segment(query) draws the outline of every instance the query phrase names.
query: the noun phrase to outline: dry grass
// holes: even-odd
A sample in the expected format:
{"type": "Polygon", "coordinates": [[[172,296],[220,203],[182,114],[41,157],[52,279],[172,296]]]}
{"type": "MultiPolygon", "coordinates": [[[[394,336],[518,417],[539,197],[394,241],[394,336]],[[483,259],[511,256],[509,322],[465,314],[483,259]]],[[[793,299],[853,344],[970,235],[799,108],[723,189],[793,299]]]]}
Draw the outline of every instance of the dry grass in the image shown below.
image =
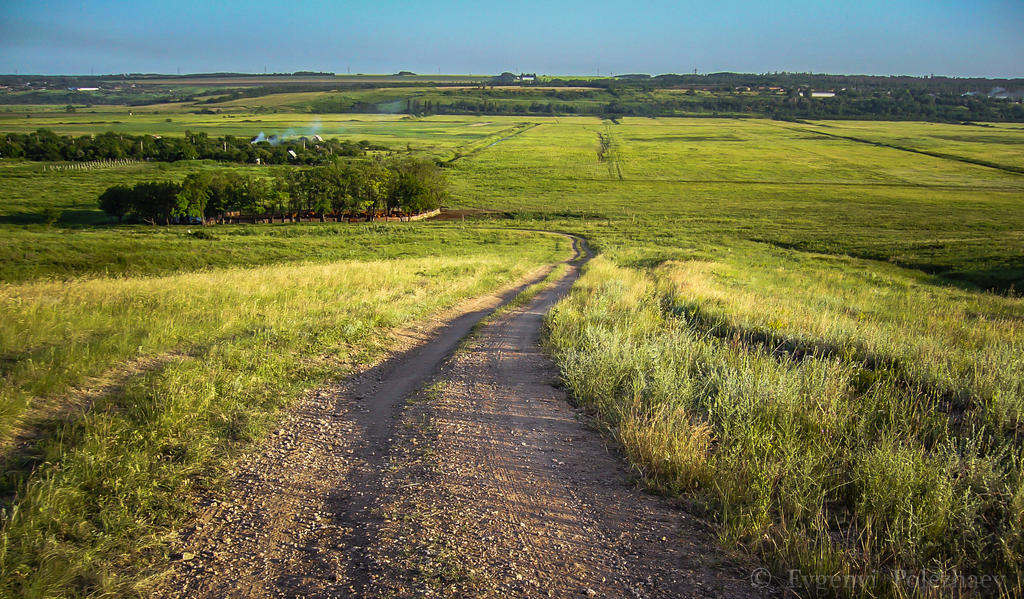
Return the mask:
{"type": "Polygon", "coordinates": [[[29,438],[29,444],[13,446],[2,458],[3,519],[0,523],[0,596],[34,597],[131,595],[140,592],[139,581],[167,563],[167,536],[189,513],[191,497],[220,483],[233,456],[263,436],[294,397],[380,357],[395,343],[389,332],[443,310],[461,300],[490,292],[567,255],[568,241],[547,236],[525,236],[519,252],[504,252],[501,245],[482,246],[475,255],[240,268],[160,277],[25,283],[0,287],[0,350],[7,359],[2,401],[4,434],[29,438]],[[73,408],[55,400],[87,392],[96,375],[119,382],[98,391],[73,408]],[[133,373],[122,371],[136,363],[149,363],[154,367],[133,373]]]}
{"type": "Polygon", "coordinates": [[[722,542],[760,554],[785,580],[787,571],[797,572],[795,591],[812,596],[949,596],[950,586],[909,588],[906,573],[945,577],[965,586],[958,591],[1011,595],[1023,591],[1019,567],[1024,555],[1024,439],[1021,416],[1021,300],[922,284],[920,278],[897,269],[840,258],[813,260],[781,253],[734,256],[731,261],[666,264],[649,274],[623,269],[599,258],[593,262],[575,290],[550,316],[550,343],[567,383],[579,400],[596,411],[653,487],[669,493],[684,493],[719,520],[722,542]],[[996,576],[984,589],[957,575],[996,576]]]}

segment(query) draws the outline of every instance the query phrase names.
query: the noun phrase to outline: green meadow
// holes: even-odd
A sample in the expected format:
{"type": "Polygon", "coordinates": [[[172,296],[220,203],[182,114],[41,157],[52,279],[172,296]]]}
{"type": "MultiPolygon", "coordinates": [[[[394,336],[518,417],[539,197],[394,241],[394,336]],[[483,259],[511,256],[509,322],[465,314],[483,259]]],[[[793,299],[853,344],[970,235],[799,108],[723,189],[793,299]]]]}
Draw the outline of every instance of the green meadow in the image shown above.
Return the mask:
{"type": "Polygon", "coordinates": [[[788,570],[852,581],[842,586],[794,588],[799,597],[948,596],[949,588],[907,587],[899,571],[1000,575],[992,595],[1024,593],[1024,302],[1024,154],[1024,130],[1018,125],[687,119],[312,114],[304,110],[324,94],[283,94],[223,102],[221,114],[194,114],[197,105],[86,108],[73,113],[31,106],[0,110],[0,132],[44,128],[76,136],[108,130],[181,136],[187,130],[244,136],[287,132],[365,140],[444,161],[454,208],[473,209],[462,223],[318,224],[207,227],[199,237],[186,228],[111,224],[94,202],[108,185],[155,179],[179,180],[201,169],[234,168],[253,174],[284,168],[192,162],[56,171],[35,163],[0,160],[0,300],[5,318],[0,338],[5,385],[0,431],[9,438],[34,430],[38,440],[7,456],[0,575],[10,596],[130,594],[167,565],[163,537],[189,513],[164,490],[210,488],[231,459],[257,439],[299,393],[388,351],[377,334],[425,317],[464,298],[497,288],[567,255],[566,242],[523,229],[579,233],[599,253],[568,298],[549,315],[547,344],[577,402],[592,411],[652,489],[680,498],[715,524],[724,547],[756,556],[784,578],[788,570]],[[45,207],[62,213],[51,227],[39,216],[45,207]],[[203,431],[194,449],[180,441],[191,430],[203,431]]]}
{"type": "Polygon", "coordinates": [[[882,123],[830,121],[822,121],[813,123],[823,132],[958,158],[983,161],[1009,169],[1024,170],[1024,152],[1020,147],[1024,125],[1017,123],[978,123],[953,126],[931,123],[882,123]]]}
{"type": "MultiPolygon", "coordinates": [[[[989,289],[1004,290],[1021,283],[1024,246],[1020,200],[1024,191],[1024,175],[994,168],[816,135],[812,126],[763,120],[701,119],[624,119],[621,125],[589,119],[555,119],[501,142],[480,155],[455,163],[455,195],[469,206],[496,207],[539,218],[571,218],[586,230],[594,230],[594,242],[627,263],[638,265],[687,257],[703,251],[720,252],[735,243],[757,243],[819,253],[860,257],[899,265],[989,289]],[[602,136],[610,141],[609,149],[599,156],[602,136]]],[[[1009,163],[1024,161],[1024,132],[1009,127],[994,150],[1009,163]]],[[[957,133],[963,126],[945,125],[946,130],[957,133]]]]}

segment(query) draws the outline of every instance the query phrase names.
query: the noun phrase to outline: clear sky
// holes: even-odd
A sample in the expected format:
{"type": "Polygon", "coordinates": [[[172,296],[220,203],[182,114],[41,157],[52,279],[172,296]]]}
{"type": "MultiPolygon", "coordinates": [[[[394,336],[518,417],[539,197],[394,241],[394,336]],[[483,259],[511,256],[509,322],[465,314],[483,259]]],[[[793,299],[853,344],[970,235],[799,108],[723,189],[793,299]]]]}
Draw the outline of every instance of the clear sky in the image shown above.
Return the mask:
{"type": "Polygon", "coordinates": [[[717,0],[691,1],[521,0],[516,2],[443,0],[381,0],[310,2],[301,0],[107,1],[0,0],[0,73],[72,74],[139,72],[289,72],[300,70],[363,73],[390,73],[399,71],[488,74],[507,70],[570,75],[687,72],[807,72],[1012,77],[1024,77],[1024,0],[717,0]]]}

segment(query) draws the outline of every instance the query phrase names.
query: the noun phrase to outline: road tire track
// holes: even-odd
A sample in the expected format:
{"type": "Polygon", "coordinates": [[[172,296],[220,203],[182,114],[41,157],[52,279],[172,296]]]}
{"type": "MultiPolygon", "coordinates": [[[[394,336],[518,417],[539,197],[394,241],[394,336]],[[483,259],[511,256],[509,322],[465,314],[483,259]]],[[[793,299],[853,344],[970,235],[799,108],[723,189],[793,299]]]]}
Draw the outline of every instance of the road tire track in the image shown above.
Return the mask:
{"type": "MultiPolygon", "coordinates": [[[[718,551],[711,531],[667,500],[639,491],[623,462],[598,433],[586,427],[557,384],[557,369],[539,348],[544,315],[577,279],[581,263],[573,259],[564,274],[521,307],[504,312],[480,328],[473,339],[454,352],[481,320],[547,273],[514,290],[490,298],[444,324],[399,355],[335,387],[319,390],[302,399],[273,437],[239,464],[223,500],[206,499],[195,522],[176,544],[178,562],[163,580],[158,593],[165,597],[574,597],[761,597],[765,591],[751,587],[748,573],[718,551]]],[[[573,238],[578,258],[586,251],[582,240],[573,238]]]]}

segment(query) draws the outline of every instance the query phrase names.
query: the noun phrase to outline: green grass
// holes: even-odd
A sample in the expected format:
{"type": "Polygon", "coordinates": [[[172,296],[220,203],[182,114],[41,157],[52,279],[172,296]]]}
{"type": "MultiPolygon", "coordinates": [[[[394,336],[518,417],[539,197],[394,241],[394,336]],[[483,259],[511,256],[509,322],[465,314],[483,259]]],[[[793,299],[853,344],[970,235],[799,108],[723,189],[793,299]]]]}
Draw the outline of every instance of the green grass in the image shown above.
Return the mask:
{"type": "Polygon", "coordinates": [[[394,225],[354,223],[250,226],[228,226],[203,229],[212,239],[190,235],[186,227],[152,227],[94,228],[78,230],[35,228],[14,231],[0,245],[0,257],[9,258],[0,269],[0,280],[15,282],[44,278],[63,279],[82,276],[142,276],[236,266],[251,266],[297,262],[328,262],[343,259],[397,259],[431,252],[440,255],[457,255],[473,251],[481,244],[488,244],[496,250],[514,247],[516,243],[497,233],[467,229],[443,229],[424,223],[394,225]]]}
{"type": "Polygon", "coordinates": [[[1024,125],[1007,123],[978,124],[950,126],[931,123],[873,123],[854,121],[823,121],[815,123],[815,129],[836,135],[840,135],[971,160],[978,160],[1012,169],[1024,170],[1024,125]]]}
{"type": "MultiPolygon", "coordinates": [[[[718,520],[723,543],[758,554],[785,579],[787,570],[857,582],[795,589],[804,596],[940,596],[949,589],[912,589],[898,582],[899,570],[1000,575],[1005,588],[988,587],[989,594],[1021,592],[1020,564],[1024,556],[1024,420],[1024,328],[1024,304],[1012,294],[1024,281],[1024,176],[953,159],[813,135],[798,125],[760,121],[625,120],[619,125],[577,119],[544,123],[455,165],[456,198],[466,206],[505,208],[519,224],[581,233],[604,254],[551,319],[550,342],[567,383],[579,400],[599,413],[628,456],[655,489],[686,497],[718,520]],[[601,135],[612,140],[602,157],[601,135]]],[[[992,153],[1006,161],[1023,133],[1007,128],[992,153]]],[[[869,127],[895,135],[913,125],[872,123],[869,127]]],[[[939,135],[954,135],[964,127],[929,125],[939,135]]]]}
{"type": "Polygon", "coordinates": [[[393,259],[430,252],[458,254],[485,244],[508,245],[510,238],[492,232],[440,230],[425,223],[409,223],[396,226],[357,224],[317,224],[250,226],[221,226],[204,229],[213,239],[200,238],[188,232],[196,227],[111,226],[111,219],[97,208],[97,198],[104,189],[116,184],[130,184],[142,180],[181,180],[188,174],[202,169],[228,168],[250,174],[279,173],[283,167],[218,166],[208,162],[144,163],[133,166],[76,171],[43,171],[38,163],[0,161],[0,183],[6,191],[0,210],[0,282],[17,282],[43,278],[71,278],[85,276],[140,276],[233,266],[252,266],[300,261],[326,262],[344,259],[393,259]],[[62,214],[53,228],[43,225],[43,211],[50,207],[62,214]]]}
{"type": "MultiPolygon", "coordinates": [[[[809,124],[727,119],[622,119],[620,124],[590,118],[290,114],[324,95],[295,95],[228,102],[223,115],[188,114],[189,106],[142,107],[127,122],[122,107],[72,115],[32,108],[33,117],[0,111],[0,130],[32,130],[42,121],[63,132],[101,132],[117,119],[126,131],[175,135],[189,129],[241,135],[311,127],[450,160],[453,206],[497,211],[486,227],[529,227],[581,234],[602,254],[551,318],[549,343],[577,399],[594,409],[653,488],[685,498],[717,521],[723,543],[755,553],[781,574],[866,575],[871,583],[795,589],[803,596],[914,595],[893,578],[899,569],[1005,575],[1006,595],[1021,591],[1023,483],[1024,306],[1017,294],[1024,284],[1024,175],[971,162],[1021,167],[1024,131],[1015,125],[979,126],[842,121],[809,124]],[[897,147],[886,147],[820,135],[817,130],[897,147]],[[253,115],[259,105],[282,112],[253,115]]],[[[554,259],[555,241],[532,245],[526,233],[504,234],[472,224],[231,226],[210,229],[216,240],[197,240],[178,227],[105,226],[93,203],[98,191],[115,182],[181,176],[212,164],[188,163],[43,174],[36,165],[0,161],[0,275],[7,319],[4,369],[12,375],[10,431],[31,421],[32,405],[56,405],[72,389],[156,357],[167,361],[95,406],[64,433],[83,449],[64,453],[41,444],[39,454],[57,465],[102,454],[125,438],[174,439],[181,421],[215,432],[165,478],[146,468],[121,488],[151,490],[153,478],[179,489],[212,484],[224,455],[255,438],[296,390],[345,370],[314,360],[298,379],[244,374],[253,363],[280,370],[325,346],[305,334],[322,304],[270,328],[273,341],[261,342],[268,313],[224,311],[251,284],[241,272],[294,277],[354,260],[403,273],[429,254],[463,261],[428,288],[442,291],[515,255],[519,270],[554,259]],[[133,307],[124,323],[111,321],[113,303],[51,300],[89,289],[141,289],[155,280],[165,299],[133,307]],[[221,276],[231,283],[205,295],[211,311],[174,308],[178,291],[221,276]],[[155,414],[156,396],[176,397],[178,386],[190,390],[159,420],[118,420],[133,402],[155,414]],[[240,403],[219,403],[232,384],[248,390],[240,403]],[[43,207],[65,211],[53,228],[41,224],[43,207]],[[196,331],[171,316],[200,314],[196,331]],[[209,380],[214,391],[194,391],[193,381],[209,380]]],[[[84,565],[109,555],[136,524],[78,531],[59,518],[60,544],[41,582],[73,558],[84,565]]],[[[143,570],[161,561],[156,540],[151,551],[75,581],[82,594],[130,588],[105,573],[143,570]]],[[[327,337],[347,357],[381,350],[360,335],[327,337]]],[[[28,526],[7,538],[44,549],[49,528],[28,526]]],[[[296,283],[282,283],[276,306],[321,292],[296,283]]],[[[106,492],[101,485],[74,495],[67,514],[106,492]]],[[[412,293],[402,309],[426,315],[431,298],[412,293]]],[[[362,322],[339,312],[320,312],[315,322],[362,322]]],[[[44,477],[21,486],[50,492],[44,477]]],[[[395,289],[416,288],[407,277],[395,289]]],[[[358,286],[376,298],[370,281],[358,286]]]]}
{"type": "Polygon", "coordinates": [[[27,133],[43,128],[65,135],[87,135],[111,131],[136,135],[149,134],[180,137],[187,131],[207,133],[212,136],[232,135],[242,137],[254,137],[262,131],[266,134],[320,135],[325,137],[359,141],[365,140],[397,150],[411,149],[443,155],[514,125],[515,120],[507,117],[480,118],[468,117],[439,117],[417,118],[396,114],[312,114],[286,107],[279,113],[253,114],[243,105],[228,105],[222,114],[193,114],[184,106],[175,104],[133,108],[119,106],[94,108],[95,112],[62,113],[50,110],[30,113],[33,117],[25,118],[25,113],[6,113],[0,110],[0,131],[27,133]]]}
{"type": "MultiPolygon", "coordinates": [[[[393,232],[384,226],[356,226],[351,235],[333,235],[335,257],[317,264],[306,260],[296,265],[247,268],[192,270],[184,273],[33,281],[0,286],[0,304],[7,319],[0,329],[0,354],[4,360],[5,387],[0,396],[0,439],[5,435],[34,396],[52,395],[126,361],[228,337],[258,324],[269,316],[258,309],[252,312],[233,308],[245,304],[275,276],[275,268],[298,274],[305,269],[312,273],[339,260],[372,260],[382,268],[402,268],[406,260],[434,255],[457,257],[516,254],[534,235],[516,232],[466,230],[456,227],[425,230],[421,227],[393,232]],[[230,284],[218,289],[213,283],[229,276],[230,284]],[[248,285],[242,277],[259,276],[248,285]],[[374,252],[374,246],[387,248],[385,252],[374,252]]],[[[556,238],[549,242],[541,241],[526,256],[550,256],[566,242],[556,238]]],[[[285,301],[306,302],[312,298],[283,289],[283,296],[269,300],[278,303],[285,301]]],[[[449,280],[470,272],[440,270],[449,280]]],[[[427,268],[419,275],[426,281],[435,275],[427,268]]],[[[358,285],[344,293],[360,294],[358,285]]],[[[353,301],[340,294],[338,302],[353,301]]]]}
{"type": "MultiPolygon", "coordinates": [[[[3,190],[0,206],[0,228],[8,239],[17,236],[17,232],[27,230],[9,225],[34,225],[43,222],[40,214],[43,208],[53,207],[62,213],[57,225],[61,228],[109,224],[113,220],[99,209],[98,196],[109,187],[118,184],[130,184],[144,180],[170,180],[179,181],[189,174],[215,165],[208,161],[194,161],[171,163],[137,163],[127,166],[108,167],[79,170],[49,170],[50,164],[18,160],[2,160],[0,164],[0,184],[3,190]]],[[[256,167],[234,164],[216,168],[228,168],[249,174],[280,172],[280,167],[256,167]]]]}
{"type": "MultiPolygon", "coordinates": [[[[567,254],[567,240],[538,234],[493,232],[473,234],[476,243],[463,242],[458,255],[437,256],[429,235],[404,258],[228,268],[155,277],[91,278],[60,282],[38,281],[0,287],[0,343],[5,381],[1,405],[4,515],[0,536],[0,595],[26,597],[121,595],[146,592],[146,579],[167,566],[167,537],[190,511],[188,498],[219,483],[231,459],[266,432],[284,407],[307,389],[340,378],[357,365],[373,362],[393,345],[389,331],[419,320],[464,299],[489,292],[567,254]],[[30,440],[27,446],[9,444],[17,435],[30,440]]],[[[446,230],[451,240],[466,233],[454,227],[446,230]]]]}
{"type": "Polygon", "coordinates": [[[763,252],[746,249],[721,260],[668,263],[649,274],[623,269],[600,257],[550,319],[550,344],[569,388],[582,403],[596,411],[651,486],[669,494],[683,494],[719,522],[722,543],[761,555],[786,580],[786,572],[865,583],[796,589],[807,595],[872,596],[948,596],[949,588],[913,590],[900,583],[900,572],[925,572],[948,577],[961,573],[999,575],[1008,594],[1022,591],[1019,566],[1024,557],[1024,322],[1024,301],[936,287],[912,273],[845,258],[810,258],[779,250],[763,252]]]}
{"type": "MultiPolygon", "coordinates": [[[[1024,175],[961,162],[799,132],[792,124],[766,121],[647,119],[625,119],[623,125],[608,125],[592,119],[557,120],[543,123],[474,157],[457,162],[452,177],[456,202],[469,207],[495,207],[516,212],[521,217],[560,220],[559,226],[590,233],[598,247],[626,264],[641,265],[705,254],[743,239],[810,252],[850,255],[894,263],[999,291],[1021,286],[1024,275],[1024,213],[1019,206],[1024,189],[1024,175]],[[599,159],[600,135],[611,135],[614,151],[613,161],[599,159]]],[[[954,132],[962,126],[945,125],[954,132]]]]}

